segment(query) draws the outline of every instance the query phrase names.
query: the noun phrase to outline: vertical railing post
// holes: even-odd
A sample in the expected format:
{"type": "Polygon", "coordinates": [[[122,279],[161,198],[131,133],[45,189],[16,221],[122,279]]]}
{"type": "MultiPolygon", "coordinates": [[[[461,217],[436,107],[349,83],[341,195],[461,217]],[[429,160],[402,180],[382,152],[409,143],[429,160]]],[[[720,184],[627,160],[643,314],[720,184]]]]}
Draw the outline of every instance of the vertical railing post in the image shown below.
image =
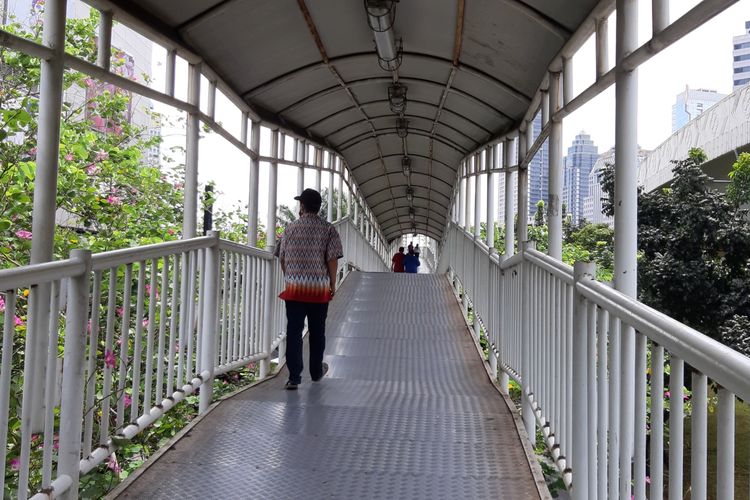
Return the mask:
{"type": "Polygon", "coordinates": [[[273,160],[269,169],[267,216],[266,239],[266,249],[272,252],[276,243],[276,237],[275,224],[276,226],[277,196],[278,164],[279,150],[279,130],[277,129],[272,131],[271,144],[271,152],[273,160]]]}
{"type": "MultiPolygon", "coordinates": [[[[622,66],[625,58],[638,47],[638,0],[616,0],[616,43],[615,110],[615,180],[614,185],[615,197],[614,232],[614,283],[616,290],[630,297],[636,297],[637,291],[637,131],[638,75],[637,70],[628,70],[622,66]]],[[[620,413],[619,493],[621,498],[629,498],[631,490],[631,477],[635,419],[634,406],[623,401],[620,413]]],[[[635,373],[635,333],[633,327],[623,322],[620,333],[621,364],[620,369],[621,397],[626,398],[634,393],[635,373]]],[[[675,497],[674,491],[679,489],[681,497],[681,482],[671,467],[678,462],[670,460],[670,485],[680,483],[671,490],[670,498],[675,497]]],[[[670,432],[670,443],[674,437],[670,432]]]]}
{"type": "Polygon", "coordinates": [[[201,353],[200,366],[198,372],[203,379],[200,391],[200,400],[199,409],[200,413],[205,413],[211,404],[213,395],[213,378],[215,363],[215,354],[217,334],[219,299],[218,289],[219,277],[219,231],[209,231],[208,236],[214,237],[214,242],[206,249],[204,271],[204,293],[203,302],[201,338],[201,353]],[[208,376],[202,375],[208,370],[208,376]]]}
{"type": "Polygon", "coordinates": [[[481,233],[480,220],[481,206],[480,187],[481,157],[481,153],[474,154],[474,228],[473,233],[475,241],[479,241],[481,233]]]}
{"type": "Polygon", "coordinates": [[[84,358],[87,336],[86,327],[88,315],[89,287],[91,268],[91,250],[76,249],[71,252],[71,259],[78,260],[85,264],[81,274],[70,278],[67,303],[65,344],[64,351],[59,437],[58,477],[67,476],[73,481],[70,487],[61,498],[72,499],[78,498],[79,464],[81,458],[84,382],[84,358]]]}
{"type": "Polygon", "coordinates": [[[486,230],[486,243],[490,250],[494,250],[495,230],[494,232],[496,209],[497,211],[497,191],[496,180],[497,178],[492,170],[495,168],[495,146],[491,146],[486,149],[485,163],[486,167],[487,192],[486,221],[487,219],[486,230]]]}
{"type": "Polygon", "coordinates": [[[562,228],[561,205],[563,186],[562,136],[562,123],[559,118],[555,120],[554,116],[560,105],[560,73],[549,73],[549,111],[550,125],[549,148],[549,189],[547,210],[548,214],[548,231],[549,237],[548,254],[557,260],[562,260],[562,228]]]}
{"type": "Polygon", "coordinates": [[[184,194],[183,239],[195,238],[197,226],[197,217],[199,142],[200,119],[199,119],[201,68],[200,64],[190,64],[189,68],[188,91],[188,103],[194,107],[187,117],[186,136],[185,173],[184,194]]]}
{"type": "MultiPolygon", "coordinates": [[[[532,320],[531,315],[531,275],[530,270],[531,264],[524,255],[524,260],[522,264],[522,293],[521,297],[522,309],[522,368],[521,372],[522,386],[522,417],[527,434],[531,442],[535,444],[536,438],[536,418],[530,400],[532,393],[530,382],[530,378],[532,369],[531,352],[531,341],[530,337],[531,333],[530,325],[532,320]]],[[[521,243],[521,249],[524,254],[529,250],[535,250],[535,241],[525,241],[521,243]]],[[[539,300],[535,296],[533,300],[539,300]]]]}
{"type": "Polygon", "coordinates": [[[328,155],[328,173],[329,177],[328,188],[328,194],[327,199],[328,203],[327,212],[327,221],[330,223],[334,221],[333,213],[334,211],[334,168],[335,164],[333,155],[329,153],[328,155]]]}
{"type": "Polygon", "coordinates": [[[254,247],[257,245],[258,220],[258,209],[259,203],[258,199],[259,187],[259,166],[260,144],[260,122],[253,121],[251,126],[250,141],[250,148],[256,155],[250,158],[249,186],[248,209],[248,245],[254,247]]]}
{"type": "Polygon", "coordinates": [[[504,199],[505,205],[505,253],[506,259],[514,254],[514,239],[515,235],[514,226],[514,201],[513,178],[513,173],[510,169],[513,161],[513,148],[514,140],[510,138],[506,138],[504,142],[504,157],[505,195],[504,199]]]}
{"type": "Polygon", "coordinates": [[[596,266],[592,263],[576,262],[574,266],[573,333],[573,356],[572,415],[573,421],[572,458],[573,480],[572,493],[575,500],[585,500],[589,499],[588,484],[588,475],[597,472],[588,470],[588,442],[591,438],[588,426],[588,387],[587,361],[588,343],[594,341],[588,337],[588,310],[587,301],[577,288],[580,282],[593,279],[596,273],[596,266]]]}
{"type": "Polygon", "coordinates": [[[526,161],[526,155],[528,150],[527,133],[527,127],[532,127],[532,125],[525,121],[526,126],[522,126],[519,130],[518,155],[517,193],[518,199],[518,215],[517,240],[520,248],[521,243],[528,239],[528,165],[526,161]]]}
{"type": "Polygon", "coordinates": [[[319,192],[321,191],[322,169],[321,171],[322,165],[323,151],[321,148],[315,147],[314,149],[315,181],[315,189],[319,192]]]}
{"type": "Polygon", "coordinates": [[[273,304],[276,299],[275,288],[275,275],[276,259],[274,258],[265,262],[266,267],[264,275],[263,304],[263,309],[262,350],[265,356],[260,362],[259,371],[259,379],[267,378],[270,372],[270,363],[272,354],[271,349],[274,335],[273,304]]]}
{"type": "Polygon", "coordinates": [[[344,209],[343,183],[345,167],[344,163],[342,158],[336,156],[338,167],[338,189],[337,212],[337,220],[339,221],[343,219],[345,210],[344,209]]]}

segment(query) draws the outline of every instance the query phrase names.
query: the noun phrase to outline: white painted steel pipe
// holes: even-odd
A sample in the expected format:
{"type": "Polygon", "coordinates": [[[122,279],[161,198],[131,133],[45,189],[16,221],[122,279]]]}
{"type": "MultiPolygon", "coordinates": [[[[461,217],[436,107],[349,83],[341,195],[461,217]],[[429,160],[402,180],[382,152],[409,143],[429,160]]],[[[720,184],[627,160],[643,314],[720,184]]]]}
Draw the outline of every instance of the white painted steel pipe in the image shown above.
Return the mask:
{"type": "MultiPolygon", "coordinates": [[[[185,173],[184,194],[183,239],[189,239],[195,237],[197,228],[199,151],[199,139],[200,123],[199,112],[189,112],[187,116],[186,133],[185,173]]],[[[200,92],[201,70],[200,64],[191,64],[189,68],[188,81],[188,102],[199,110],[200,102],[200,92]]]]}
{"type": "Polygon", "coordinates": [[[522,165],[524,164],[527,152],[528,139],[526,129],[522,127],[518,140],[518,159],[517,163],[519,167],[517,175],[518,216],[517,239],[519,247],[524,242],[528,240],[528,193],[528,167],[522,165]]]}
{"type": "Polygon", "coordinates": [[[69,296],[66,320],[65,351],[60,414],[59,449],[57,472],[59,476],[68,476],[72,479],[69,489],[62,494],[61,498],[75,499],[78,495],[79,462],[81,451],[82,417],[83,419],[84,357],[86,345],[86,329],[88,308],[89,276],[91,265],[91,252],[87,250],[72,250],[71,258],[83,262],[86,268],[85,272],[78,276],[72,277],[69,282],[69,296]]]}
{"type": "Polygon", "coordinates": [[[202,316],[201,355],[198,373],[207,373],[208,377],[203,380],[204,386],[200,392],[200,413],[206,413],[212,401],[213,377],[213,372],[215,364],[216,335],[218,323],[218,304],[219,292],[218,285],[220,268],[219,241],[219,232],[212,231],[207,235],[215,239],[214,245],[207,247],[205,259],[205,284],[202,316]]]}
{"type": "Polygon", "coordinates": [[[495,230],[495,218],[497,206],[497,176],[491,171],[495,168],[496,146],[490,146],[486,149],[485,156],[486,186],[487,199],[486,200],[486,245],[491,248],[494,248],[495,230]]]}
{"type": "Polygon", "coordinates": [[[480,194],[481,190],[480,185],[481,178],[480,174],[481,168],[481,154],[475,154],[474,157],[474,216],[473,214],[474,226],[473,232],[475,240],[479,241],[481,234],[480,213],[481,215],[481,198],[480,194]]]}
{"type": "Polygon", "coordinates": [[[511,257],[515,252],[514,238],[515,234],[514,225],[514,204],[513,173],[510,169],[514,156],[514,139],[507,139],[504,141],[503,152],[504,159],[503,164],[505,171],[504,197],[505,211],[504,215],[505,237],[505,257],[511,257]]]}
{"type": "Polygon", "coordinates": [[[598,81],[609,70],[608,27],[608,19],[605,17],[596,21],[595,48],[596,81],[598,81]]]}
{"type": "Polygon", "coordinates": [[[691,432],[691,441],[690,445],[691,455],[690,496],[691,500],[707,500],[707,460],[708,456],[707,449],[708,422],[707,407],[707,377],[703,374],[693,371],[692,375],[691,422],[690,428],[691,432]]]}
{"type": "Polygon", "coordinates": [[[106,71],[110,71],[111,61],[111,48],[113,17],[112,11],[107,10],[99,11],[100,17],[98,29],[97,50],[97,65],[106,71]]]}
{"type": "MultiPolygon", "coordinates": [[[[277,217],[276,213],[277,209],[277,191],[278,169],[278,162],[274,161],[269,167],[268,193],[267,210],[266,239],[266,250],[273,251],[276,241],[276,233],[275,229],[276,225],[277,217]]],[[[272,131],[271,140],[271,150],[274,158],[278,158],[279,154],[279,130],[277,129],[272,131]]]]}
{"type": "Polygon", "coordinates": [[[717,428],[717,500],[732,500],[735,496],[734,477],[735,471],[735,395],[724,388],[719,388],[719,394],[717,428]]]}
{"type": "MultiPolygon", "coordinates": [[[[557,260],[562,260],[562,221],[561,208],[563,185],[562,128],[562,122],[552,116],[549,143],[549,189],[547,209],[548,219],[548,254],[557,260]]],[[[555,112],[560,106],[560,73],[550,73],[549,106],[551,111],[555,112]]]]}
{"type": "MultiPolygon", "coordinates": [[[[250,161],[248,194],[248,220],[247,239],[248,245],[253,247],[257,246],[258,221],[259,189],[259,159],[250,157],[250,161]]],[[[255,121],[251,123],[250,142],[250,149],[259,153],[260,143],[260,123],[255,121]]]]}
{"type": "Polygon", "coordinates": [[[683,453],[684,431],[684,406],[683,395],[684,361],[671,353],[670,360],[670,382],[669,387],[670,391],[669,398],[670,407],[669,422],[669,465],[668,496],[669,500],[679,500],[683,498],[683,453]]]}

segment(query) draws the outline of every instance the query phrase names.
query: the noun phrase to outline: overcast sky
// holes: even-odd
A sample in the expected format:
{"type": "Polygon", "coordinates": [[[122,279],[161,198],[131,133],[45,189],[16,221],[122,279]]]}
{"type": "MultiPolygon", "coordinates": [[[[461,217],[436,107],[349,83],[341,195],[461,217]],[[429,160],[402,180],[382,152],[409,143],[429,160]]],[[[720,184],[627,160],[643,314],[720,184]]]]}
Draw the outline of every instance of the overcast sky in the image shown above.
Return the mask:
{"type": "MultiPolygon", "coordinates": [[[[656,56],[639,68],[638,142],[643,147],[652,150],[671,135],[671,109],[677,95],[687,87],[711,89],[728,95],[732,89],[732,37],[744,33],[744,22],[750,20],[750,0],[742,0],[711,21],[656,56]]],[[[209,134],[201,140],[200,155],[200,182],[215,181],[221,194],[220,207],[247,204],[248,159],[216,134],[209,134]]],[[[563,121],[563,145],[565,153],[575,135],[583,131],[590,135],[602,153],[614,145],[614,85],[563,121]]],[[[593,36],[574,57],[574,85],[576,94],[595,81],[593,36]]],[[[278,204],[293,205],[296,188],[296,168],[282,167],[279,172],[278,204]]],[[[220,98],[217,102],[217,120],[239,135],[239,119],[220,98]]],[[[640,0],[639,44],[645,42],[651,34],[650,2],[640,0]]],[[[699,0],[670,0],[670,16],[673,21],[698,3],[699,0]]],[[[154,85],[159,88],[163,70],[163,52],[156,50],[154,54],[154,85]]],[[[615,18],[610,19],[610,66],[614,63],[614,43],[615,18]]],[[[259,202],[261,218],[265,219],[267,200],[267,189],[261,188],[259,202]]],[[[261,165],[260,186],[267,186],[268,165],[261,165]]],[[[262,150],[268,150],[268,132],[262,134],[262,150]]],[[[314,176],[307,173],[305,187],[314,187],[314,176]]],[[[184,143],[184,138],[173,135],[165,141],[184,143]]],[[[328,186],[327,174],[324,173],[322,186],[328,186]]],[[[186,68],[178,68],[178,75],[186,74],[186,68]]],[[[202,85],[202,93],[206,96],[206,86],[202,85]]],[[[165,134],[179,132],[166,129],[165,134]]],[[[177,88],[184,87],[178,79],[177,88]]]]}

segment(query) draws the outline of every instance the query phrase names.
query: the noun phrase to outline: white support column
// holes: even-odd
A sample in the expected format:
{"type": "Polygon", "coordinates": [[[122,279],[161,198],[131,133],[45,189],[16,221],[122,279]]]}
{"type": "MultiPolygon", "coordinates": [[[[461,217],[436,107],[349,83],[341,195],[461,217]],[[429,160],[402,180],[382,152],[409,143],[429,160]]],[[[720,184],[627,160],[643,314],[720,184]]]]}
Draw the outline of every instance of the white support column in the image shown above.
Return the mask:
{"type": "Polygon", "coordinates": [[[514,194],[513,173],[510,169],[512,165],[514,157],[514,140],[510,138],[505,138],[503,152],[504,150],[505,188],[505,255],[505,259],[515,254],[515,248],[514,241],[515,237],[514,222],[514,194]]]}
{"type": "Polygon", "coordinates": [[[474,157],[474,230],[473,232],[475,240],[479,240],[481,236],[480,217],[481,208],[480,185],[481,178],[480,174],[481,160],[481,153],[476,153],[474,157]]]}
{"type": "Polygon", "coordinates": [[[359,211],[359,207],[358,194],[354,192],[353,197],[353,211],[352,209],[353,217],[352,222],[355,227],[359,227],[359,218],[360,216],[359,211]]]}
{"type": "Polygon", "coordinates": [[[344,193],[343,189],[344,183],[343,184],[345,167],[342,157],[335,157],[337,166],[338,174],[338,189],[337,216],[338,214],[337,220],[342,220],[344,216],[345,209],[344,208],[344,193]]]}
{"type": "Polygon", "coordinates": [[[334,221],[333,217],[334,192],[334,162],[333,155],[329,153],[327,156],[329,161],[327,162],[329,171],[328,194],[327,220],[329,223],[334,221]]]}
{"type": "Polygon", "coordinates": [[[321,148],[315,147],[314,161],[316,172],[315,183],[315,188],[319,193],[321,190],[322,166],[323,152],[321,148]]]}
{"type": "Polygon", "coordinates": [[[563,166],[562,157],[562,121],[551,118],[560,106],[560,73],[549,73],[550,87],[549,100],[551,124],[549,140],[549,190],[547,210],[548,216],[548,229],[549,239],[548,254],[555,259],[562,260],[562,228],[561,205],[563,185],[562,170],[563,166]]]}
{"type": "Polygon", "coordinates": [[[487,188],[486,219],[487,217],[486,242],[487,246],[494,251],[495,228],[495,218],[497,207],[497,176],[491,171],[495,168],[496,146],[488,146],[486,150],[485,162],[487,175],[487,188]]]}
{"type": "MultiPolygon", "coordinates": [[[[53,260],[53,256],[60,133],[60,122],[63,92],[63,79],[64,69],[63,60],[65,40],[66,0],[48,1],[45,7],[42,43],[53,51],[54,57],[41,60],[36,167],[36,175],[34,183],[32,222],[32,243],[30,263],[35,264],[53,260]]],[[[27,337],[24,373],[32,375],[24,377],[23,392],[23,409],[30,409],[31,422],[23,422],[31,425],[33,433],[43,431],[44,421],[42,409],[44,396],[45,371],[44,356],[47,349],[47,328],[50,312],[50,286],[44,283],[32,291],[29,300],[28,318],[34,318],[28,323],[29,333],[27,337]]],[[[26,449],[29,443],[22,443],[22,449],[26,449]]],[[[22,462],[21,469],[26,467],[22,462]]]]}
{"type": "Polygon", "coordinates": [[[111,43],[113,19],[113,13],[108,10],[100,10],[100,20],[98,29],[97,52],[97,65],[107,71],[109,71],[111,66],[111,43]]]}
{"type": "Polygon", "coordinates": [[[207,412],[211,404],[213,396],[213,389],[214,363],[216,347],[216,340],[215,333],[218,322],[219,294],[218,290],[220,261],[219,236],[218,231],[209,231],[207,235],[215,238],[215,242],[210,246],[206,248],[204,273],[205,273],[204,298],[202,307],[201,352],[199,372],[209,371],[209,377],[203,381],[201,387],[199,405],[199,410],[202,415],[207,412]]]}
{"type": "Polygon", "coordinates": [[[550,113],[550,97],[548,88],[541,90],[541,123],[542,127],[546,126],[549,121],[550,113]]]}
{"type": "Polygon", "coordinates": [[[188,102],[196,107],[196,112],[188,113],[187,119],[186,144],[186,156],[184,194],[183,239],[195,238],[197,228],[198,192],[199,131],[200,127],[199,113],[200,97],[200,81],[201,73],[200,64],[191,64],[189,68],[188,91],[188,102]]]}
{"type": "Polygon", "coordinates": [[[652,0],[652,34],[655,36],[667,27],[669,26],[669,0],[652,0]]]}
{"type": "Polygon", "coordinates": [[[573,63],[572,58],[563,58],[563,101],[565,106],[572,101],[574,97],[573,80],[573,63]]]}
{"type": "Polygon", "coordinates": [[[250,149],[256,153],[255,158],[250,158],[249,184],[248,207],[248,232],[247,237],[248,245],[254,247],[257,245],[257,239],[259,211],[258,208],[259,203],[258,199],[259,189],[259,164],[260,122],[253,122],[251,126],[250,141],[250,149]]]}
{"type": "MultiPolygon", "coordinates": [[[[615,201],[614,274],[614,285],[617,290],[631,297],[636,297],[637,277],[637,129],[638,81],[637,70],[627,71],[622,69],[622,60],[637,48],[637,0],[616,0],[617,19],[616,40],[616,79],[615,90],[616,104],[615,143],[615,201]]],[[[635,333],[633,328],[623,324],[621,331],[621,392],[622,396],[634,394],[635,333]]],[[[622,404],[620,415],[620,428],[621,450],[633,450],[634,406],[622,404]]],[[[631,453],[621,453],[619,462],[620,478],[619,482],[621,498],[630,497],[631,485],[631,453]]]]}
{"type": "Polygon", "coordinates": [[[347,192],[347,208],[346,212],[351,221],[353,222],[353,199],[354,179],[349,172],[349,180],[347,192]]]}
{"type": "MultiPolygon", "coordinates": [[[[272,131],[271,144],[271,155],[273,160],[269,168],[269,175],[267,215],[266,236],[266,250],[273,251],[276,242],[275,227],[276,223],[277,199],[277,187],[278,161],[277,161],[279,149],[279,130],[277,129],[272,131]]],[[[270,322],[270,317],[267,318],[270,322]]]]}
{"type": "MultiPolygon", "coordinates": [[[[304,185],[305,169],[308,162],[308,146],[306,140],[302,140],[298,142],[299,152],[298,150],[299,156],[298,161],[300,161],[302,165],[298,167],[297,178],[297,194],[301,194],[304,189],[304,185]]],[[[297,206],[298,213],[300,209],[300,205],[298,201],[297,206]]]]}
{"type": "Polygon", "coordinates": [[[209,82],[208,95],[207,110],[207,114],[211,119],[215,119],[215,111],[216,89],[216,81],[212,80],[209,82]]]}
{"type": "Polygon", "coordinates": [[[527,127],[532,127],[533,125],[525,121],[519,130],[518,143],[518,163],[519,167],[517,177],[518,215],[517,240],[520,249],[521,243],[528,240],[528,166],[526,163],[526,155],[528,150],[527,133],[527,127]]]}
{"type": "Polygon", "coordinates": [[[468,231],[471,226],[471,204],[472,198],[471,194],[470,177],[469,177],[471,165],[471,159],[467,158],[464,164],[465,174],[464,182],[465,188],[465,195],[464,200],[465,204],[464,211],[464,230],[468,231]]]}
{"type": "Polygon", "coordinates": [[[174,97],[175,91],[175,80],[176,58],[176,49],[168,49],[166,59],[165,93],[170,96],[174,97]]]}
{"type": "Polygon", "coordinates": [[[466,210],[465,212],[467,194],[466,191],[466,185],[464,177],[465,161],[459,165],[458,194],[458,210],[459,214],[458,219],[458,224],[461,228],[465,228],[466,224],[466,210]]]}
{"type": "Polygon", "coordinates": [[[597,21],[596,28],[596,37],[595,41],[596,53],[596,80],[598,81],[608,70],[609,63],[608,56],[608,18],[604,18],[597,21]]]}

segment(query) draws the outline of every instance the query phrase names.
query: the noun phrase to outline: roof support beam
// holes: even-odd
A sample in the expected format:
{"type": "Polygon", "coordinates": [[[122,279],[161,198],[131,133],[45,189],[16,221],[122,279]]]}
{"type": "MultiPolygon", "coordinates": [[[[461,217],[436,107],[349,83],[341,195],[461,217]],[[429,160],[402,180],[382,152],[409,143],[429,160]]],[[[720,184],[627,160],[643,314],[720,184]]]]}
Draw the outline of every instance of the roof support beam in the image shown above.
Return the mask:
{"type": "MultiPolygon", "coordinates": [[[[329,59],[327,53],[311,15],[306,5],[305,0],[297,0],[299,8],[303,15],[308,26],[311,36],[312,36],[321,55],[323,62],[346,93],[349,98],[370,125],[376,144],[378,153],[381,157],[381,163],[384,173],[386,173],[385,163],[382,160],[382,149],[376,135],[376,128],[348,86],[329,59]]],[[[391,197],[395,207],[395,201],[391,190],[391,197]]]]}

